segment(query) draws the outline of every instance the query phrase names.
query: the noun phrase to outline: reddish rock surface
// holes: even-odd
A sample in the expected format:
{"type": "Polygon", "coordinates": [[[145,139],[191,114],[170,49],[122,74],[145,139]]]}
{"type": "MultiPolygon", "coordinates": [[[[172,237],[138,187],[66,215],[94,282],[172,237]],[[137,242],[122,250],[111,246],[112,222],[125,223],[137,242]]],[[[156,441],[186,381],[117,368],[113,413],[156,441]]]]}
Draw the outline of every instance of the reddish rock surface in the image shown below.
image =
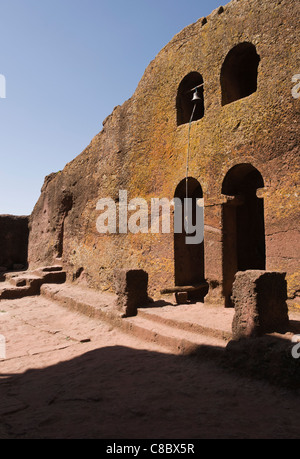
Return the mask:
{"type": "Polygon", "coordinates": [[[6,270],[17,270],[26,269],[27,265],[28,247],[28,237],[29,231],[28,227],[29,221],[29,216],[24,216],[0,215],[0,273],[6,270]]]}
{"type": "MultiPolygon", "coordinates": [[[[299,394],[267,383],[226,371],[215,364],[211,358],[196,359],[191,357],[176,355],[165,347],[142,340],[100,321],[69,310],[45,297],[41,296],[1,302],[1,333],[6,336],[7,359],[0,361],[0,413],[1,417],[0,439],[92,438],[115,439],[200,439],[231,438],[235,439],[258,438],[299,438],[300,431],[299,394]]],[[[230,321],[225,313],[223,323],[220,314],[215,312],[216,316],[215,324],[226,330],[230,321]]],[[[202,311],[203,323],[212,321],[205,307],[202,311]]],[[[204,337],[203,341],[218,350],[219,345],[204,337]]],[[[185,320],[186,313],[185,309],[180,319],[185,320]]],[[[171,314],[167,309],[166,316],[171,314]]],[[[237,358],[242,359],[239,352],[237,358]]]]}
{"type": "MultiPolygon", "coordinates": [[[[149,275],[149,293],[159,297],[160,290],[175,285],[175,266],[181,263],[174,252],[174,238],[172,234],[122,234],[102,235],[97,232],[96,222],[100,212],[95,209],[99,199],[108,197],[118,202],[119,190],[127,190],[129,198],[144,197],[149,204],[152,197],[173,198],[178,185],[185,179],[189,123],[177,125],[179,109],[184,102],[181,82],[204,82],[204,109],[191,125],[189,175],[200,184],[205,204],[205,233],[204,244],[199,253],[199,275],[209,281],[210,290],[206,300],[229,304],[234,273],[238,270],[261,269],[286,272],[289,298],[297,298],[299,286],[299,100],[292,97],[292,77],[299,69],[299,3],[288,0],[234,0],[223,8],[187,27],[175,36],[148,66],[133,96],[121,106],[116,107],[103,123],[103,128],[86,149],[61,171],[47,176],[31,218],[31,230],[29,242],[29,259],[31,267],[54,264],[61,258],[70,279],[83,280],[90,286],[104,290],[113,288],[114,269],[144,269],[149,275]],[[242,90],[233,69],[235,60],[246,73],[240,76],[248,85],[247,91],[242,90]]],[[[187,272],[184,263],[179,269],[187,272]]]]}
{"type": "MultiPolygon", "coordinates": [[[[286,272],[289,299],[297,301],[299,291],[299,100],[292,97],[292,76],[299,71],[299,3],[288,0],[234,0],[229,4],[192,24],[176,35],[148,66],[133,96],[104,120],[102,130],[84,151],[60,171],[46,177],[37,203],[30,218],[28,259],[31,271],[46,266],[61,266],[68,282],[63,287],[43,285],[38,279],[38,288],[46,296],[0,301],[1,332],[6,339],[8,357],[1,362],[0,438],[299,438],[299,393],[239,375],[238,370],[278,382],[286,379],[294,389],[299,380],[298,360],[292,360],[290,336],[265,336],[260,339],[228,343],[233,309],[213,308],[211,304],[232,306],[232,285],[237,271],[256,270],[286,272]],[[190,130],[190,150],[188,190],[194,200],[204,200],[205,231],[203,244],[188,247],[172,234],[99,234],[96,225],[99,214],[97,203],[100,198],[111,198],[118,204],[120,190],[128,190],[128,200],[142,196],[150,204],[152,198],[184,199],[187,147],[190,130]],[[195,285],[210,286],[204,304],[198,309],[189,304],[176,309],[169,305],[161,313],[154,308],[133,318],[116,318],[130,334],[96,319],[105,315],[97,301],[99,291],[105,292],[102,298],[107,317],[115,310],[115,270],[143,270],[147,275],[149,295],[164,304],[160,291],[170,291],[175,285],[188,288],[189,294],[180,290],[187,300],[195,285]],[[198,93],[205,99],[195,112],[195,120],[189,127],[190,103],[185,91],[203,83],[198,93]],[[78,311],[84,311],[89,317],[61,307],[56,300],[70,307],[78,293],[78,311]],[[228,368],[215,364],[212,357],[225,352],[228,368]],[[176,319],[184,323],[184,329],[173,329],[176,319]],[[194,350],[194,355],[180,355],[179,351],[194,350]],[[151,324],[156,315],[160,315],[161,324],[151,324]]],[[[36,280],[25,276],[10,279],[17,289],[32,287],[36,280]]],[[[16,294],[11,284],[3,283],[2,298],[16,294]]],[[[293,333],[299,333],[299,319],[295,319],[293,333]]]]}
{"type": "Polygon", "coordinates": [[[237,273],[234,281],[232,298],[235,312],[233,320],[233,338],[235,339],[256,337],[275,332],[284,333],[288,330],[289,324],[288,308],[286,303],[287,297],[287,291],[285,275],[281,273],[275,273],[263,271],[246,271],[237,273]]]}

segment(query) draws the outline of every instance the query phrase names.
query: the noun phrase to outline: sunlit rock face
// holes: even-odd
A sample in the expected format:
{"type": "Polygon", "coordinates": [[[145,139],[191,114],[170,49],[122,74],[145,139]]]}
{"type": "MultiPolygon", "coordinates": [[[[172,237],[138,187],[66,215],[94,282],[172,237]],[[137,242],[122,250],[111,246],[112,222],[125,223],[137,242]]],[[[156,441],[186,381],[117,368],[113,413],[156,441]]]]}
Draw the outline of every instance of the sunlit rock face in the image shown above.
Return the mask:
{"type": "Polygon", "coordinates": [[[209,287],[204,301],[231,306],[232,285],[236,271],[254,269],[286,272],[289,298],[296,297],[299,286],[299,99],[295,97],[293,77],[299,73],[299,3],[286,0],[235,0],[184,29],[171,40],[148,66],[133,96],[103,121],[103,128],[86,149],[61,171],[47,177],[31,217],[29,244],[29,262],[32,267],[63,263],[70,280],[101,290],[113,289],[114,269],[143,269],[149,274],[149,295],[159,296],[161,290],[180,284],[200,284],[206,281],[209,287]],[[101,198],[111,198],[118,205],[120,190],[127,190],[128,201],[143,197],[150,206],[151,198],[166,198],[171,201],[186,178],[187,160],[190,183],[198,183],[190,191],[198,190],[197,198],[204,202],[205,231],[202,245],[187,247],[184,242],[175,241],[172,225],[169,234],[151,232],[100,234],[95,226],[100,213],[96,205],[101,198]],[[198,86],[199,101],[190,124],[194,106],[192,89],[198,86]]]}

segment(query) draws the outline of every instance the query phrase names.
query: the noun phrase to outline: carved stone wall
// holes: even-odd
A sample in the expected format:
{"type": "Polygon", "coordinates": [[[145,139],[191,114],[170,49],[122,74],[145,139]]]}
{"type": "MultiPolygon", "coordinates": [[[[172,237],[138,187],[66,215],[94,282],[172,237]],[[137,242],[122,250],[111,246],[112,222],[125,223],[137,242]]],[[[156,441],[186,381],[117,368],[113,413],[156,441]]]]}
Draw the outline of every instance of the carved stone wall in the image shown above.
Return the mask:
{"type": "Polygon", "coordinates": [[[287,0],[235,0],[224,7],[188,26],[174,37],[148,66],[133,96],[104,120],[102,130],[91,142],[89,146],[60,172],[47,177],[40,197],[31,216],[31,230],[29,242],[29,259],[31,267],[54,263],[61,259],[71,279],[83,280],[95,289],[113,289],[114,269],[143,269],[149,274],[149,295],[159,296],[161,290],[175,284],[174,234],[99,234],[95,225],[100,212],[96,210],[98,199],[108,197],[118,202],[119,190],[128,190],[128,201],[139,196],[150,202],[152,197],[172,199],[180,182],[185,179],[189,129],[186,114],[190,108],[181,96],[182,87],[188,90],[193,83],[204,83],[200,94],[204,99],[204,104],[190,128],[189,176],[200,183],[205,206],[204,277],[210,285],[207,301],[223,301],[229,295],[232,281],[226,277],[226,258],[232,256],[231,266],[244,264],[245,269],[262,269],[256,262],[241,260],[244,244],[242,228],[253,224],[254,206],[260,207],[261,217],[259,223],[264,234],[254,251],[260,246],[266,270],[286,272],[290,299],[297,295],[300,274],[299,263],[299,100],[292,96],[292,77],[300,70],[299,41],[299,2],[287,0]],[[230,180],[225,193],[224,180],[229,174],[230,180]],[[261,184],[255,179],[254,174],[261,177],[261,184]],[[178,117],[179,108],[186,117],[178,117]],[[224,293],[225,282],[230,285],[224,293]],[[243,182],[251,184],[243,189],[243,182]]]}

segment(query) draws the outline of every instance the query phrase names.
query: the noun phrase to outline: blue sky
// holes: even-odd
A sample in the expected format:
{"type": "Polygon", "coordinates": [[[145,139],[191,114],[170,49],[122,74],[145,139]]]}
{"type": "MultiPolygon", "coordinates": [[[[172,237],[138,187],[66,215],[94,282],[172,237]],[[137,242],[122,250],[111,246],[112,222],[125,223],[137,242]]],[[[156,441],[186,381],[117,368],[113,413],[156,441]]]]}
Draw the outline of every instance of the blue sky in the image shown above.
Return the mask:
{"type": "Polygon", "coordinates": [[[30,214],[40,194],[45,175],[63,169],[65,165],[79,154],[102,128],[102,122],[112,111],[116,105],[120,105],[132,95],[148,64],[171,39],[177,33],[186,26],[209,14],[220,5],[222,0],[184,0],[109,0],[0,0],[0,74],[6,77],[6,99],[0,99],[0,214],[26,215],[30,214]]]}

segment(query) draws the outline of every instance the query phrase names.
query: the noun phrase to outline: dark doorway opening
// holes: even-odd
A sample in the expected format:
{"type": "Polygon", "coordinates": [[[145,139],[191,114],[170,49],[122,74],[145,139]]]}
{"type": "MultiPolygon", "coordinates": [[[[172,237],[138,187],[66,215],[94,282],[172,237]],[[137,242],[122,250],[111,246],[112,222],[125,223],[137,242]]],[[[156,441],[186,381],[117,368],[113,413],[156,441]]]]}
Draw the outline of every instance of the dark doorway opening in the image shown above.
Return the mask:
{"type": "Polygon", "coordinates": [[[240,164],[232,168],[227,174],[223,182],[222,193],[228,196],[228,201],[222,206],[223,232],[223,292],[225,299],[225,307],[232,307],[231,295],[232,293],[232,286],[236,272],[254,269],[265,270],[266,266],[265,232],[264,217],[264,206],[263,199],[256,196],[257,189],[264,187],[264,181],[259,171],[250,164],[240,164]]]}
{"type": "Polygon", "coordinates": [[[256,51],[256,48],[252,43],[244,42],[234,47],[228,54],[223,64],[221,71],[222,106],[226,105],[250,95],[257,91],[257,85],[258,69],[260,58],[256,51]]]}
{"type": "MultiPolygon", "coordinates": [[[[191,198],[192,206],[192,225],[196,226],[196,207],[199,203],[198,200],[203,198],[203,194],[202,187],[196,179],[189,177],[186,183],[186,179],[182,180],[177,187],[175,193],[175,198],[180,198],[182,213],[181,212],[182,221],[182,232],[178,233],[174,233],[175,282],[175,286],[198,286],[204,282],[204,241],[198,244],[187,244],[187,235],[184,222],[185,221],[184,200],[186,197],[186,191],[188,194],[188,198],[191,198]]],[[[204,294],[203,289],[199,290],[195,289],[195,291],[190,291],[188,294],[189,299],[191,300],[204,301],[204,294]]]]}
{"type": "Polygon", "coordinates": [[[58,258],[62,258],[63,254],[64,244],[64,233],[65,221],[67,217],[73,206],[73,195],[67,193],[63,195],[58,215],[59,220],[58,227],[57,243],[56,245],[57,249],[57,253],[56,257],[58,258]]]}
{"type": "Polygon", "coordinates": [[[197,103],[196,106],[192,121],[196,121],[201,119],[204,115],[204,95],[203,78],[199,73],[195,72],[191,72],[183,79],[179,86],[177,96],[176,102],[177,116],[177,126],[185,124],[190,122],[194,107],[193,96],[193,89],[198,88],[197,92],[200,99],[197,103]]]}

